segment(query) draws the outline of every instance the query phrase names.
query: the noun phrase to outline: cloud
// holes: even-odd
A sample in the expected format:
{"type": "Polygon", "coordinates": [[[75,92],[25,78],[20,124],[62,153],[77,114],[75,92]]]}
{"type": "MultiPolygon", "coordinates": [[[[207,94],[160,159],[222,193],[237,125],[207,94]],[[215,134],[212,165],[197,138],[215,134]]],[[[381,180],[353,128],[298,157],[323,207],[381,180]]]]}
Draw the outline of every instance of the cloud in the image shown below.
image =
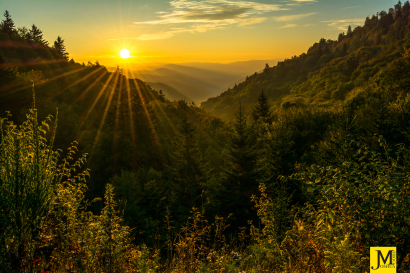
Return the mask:
{"type": "Polygon", "coordinates": [[[187,32],[195,33],[200,32],[205,32],[209,30],[217,29],[226,27],[230,25],[236,25],[240,27],[260,23],[268,19],[261,16],[266,13],[290,9],[284,5],[276,4],[266,4],[249,1],[221,0],[205,0],[201,1],[185,0],[175,0],[170,2],[171,10],[157,12],[158,19],[154,20],[138,22],[133,22],[133,26],[152,25],[164,25],[177,24],[184,25],[184,28],[178,29],[171,29],[163,32],[151,34],[143,34],[136,38],[141,40],[164,39],[169,38],[178,33],[187,32]]]}
{"type": "Polygon", "coordinates": [[[318,13],[309,13],[307,14],[289,15],[277,17],[274,17],[274,20],[280,22],[286,22],[291,21],[298,20],[302,18],[307,17],[318,13]]]}
{"type": "Polygon", "coordinates": [[[243,19],[239,22],[239,26],[243,26],[255,24],[260,23],[266,20],[268,18],[250,18],[248,19],[243,19]]]}
{"type": "MultiPolygon", "coordinates": [[[[157,18],[153,20],[134,22],[132,26],[137,27],[141,27],[147,25],[162,25],[165,30],[157,33],[146,33],[132,39],[144,40],[165,39],[172,37],[179,33],[195,33],[224,28],[233,25],[240,27],[261,23],[267,19],[264,14],[281,11],[288,10],[292,7],[285,3],[281,4],[268,4],[242,0],[174,0],[169,3],[171,8],[167,11],[160,11],[156,12],[157,18]],[[180,28],[170,28],[166,31],[166,25],[177,25],[184,26],[180,28]]],[[[277,17],[279,21],[283,22],[298,19],[312,14],[305,15],[296,15],[288,17],[293,19],[286,19],[287,16],[277,17]]],[[[317,2],[317,0],[291,0],[295,5],[299,6],[304,3],[308,3],[317,2]]]]}
{"type": "Polygon", "coordinates": [[[143,34],[141,35],[136,39],[141,40],[150,40],[165,39],[169,38],[173,36],[174,36],[174,32],[171,31],[171,32],[156,33],[152,34],[143,34]]]}
{"type": "Polygon", "coordinates": [[[297,27],[297,24],[288,24],[286,25],[278,28],[290,28],[297,27]]]}
{"type": "Polygon", "coordinates": [[[142,24],[150,24],[154,25],[163,24],[199,23],[204,23],[213,21],[234,20],[230,23],[236,23],[242,18],[247,18],[263,14],[269,12],[283,10],[288,10],[283,5],[271,4],[263,4],[254,2],[246,1],[218,0],[191,1],[189,0],[175,0],[170,2],[172,8],[172,12],[158,12],[160,19],[158,20],[138,22],[133,23],[137,25],[142,24]]]}
{"type": "Polygon", "coordinates": [[[327,25],[331,27],[334,29],[345,30],[343,31],[347,30],[347,29],[349,25],[353,28],[356,26],[360,26],[364,24],[364,20],[359,18],[355,18],[355,19],[334,20],[335,21],[322,21],[324,22],[331,23],[327,25]]]}

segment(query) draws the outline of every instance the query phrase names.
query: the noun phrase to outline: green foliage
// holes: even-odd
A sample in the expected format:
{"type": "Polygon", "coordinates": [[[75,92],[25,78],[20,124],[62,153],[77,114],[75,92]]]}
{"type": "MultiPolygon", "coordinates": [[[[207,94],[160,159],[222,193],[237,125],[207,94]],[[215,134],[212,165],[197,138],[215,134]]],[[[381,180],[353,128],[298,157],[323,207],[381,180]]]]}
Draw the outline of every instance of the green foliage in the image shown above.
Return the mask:
{"type": "Polygon", "coordinates": [[[249,107],[256,103],[258,91],[262,89],[273,107],[273,112],[279,111],[279,105],[284,105],[284,107],[305,105],[320,106],[330,108],[346,98],[355,88],[364,87],[373,79],[377,78],[379,72],[383,71],[383,78],[394,86],[400,85],[405,88],[400,90],[407,90],[407,71],[406,67],[408,62],[403,54],[409,46],[408,39],[409,34],[407,24],[409,17],[401,14],[409,14],[404,5],[395,9],[390,13],[380,13],[380,20],[376,15],[368,19],[363,27],[358,27],[340,35],[337,41],[322,39],[310,47],[307,52],[278,63],[275,67],[265,67],[264,72],[247,77],[247,80],[215,97],[209,99],[201,104],[203,108],[226,120],[234,119],[234,113],[229,106],[241,102],[245,107],[249,107]],[[293,104],[292,99],[297,95],[302,103],[293,104]],[[384,71],[389,69],[391,73],[384,71]]]}
{"type": "Polygon", "coordinates": [[[380,15],[367,18],[365,25],[340,35],[338,41],[322,39],[303,54],[249,77],[242,83],[202,105],[227,119],[239,107],[234,120],[229,124],[186,101],[171,101],[138,79],[127,79],[120,68],[111,74],[97,62],[80,65],[73,60],[64,61],[65,47],[51,49],[43,39],[41,30],[33,25],[31,30],[20,28],[9,33],[0,32],[0,78],[5,79],[0,87],[0,110],[9,110],[14,114],[1,122],[0,168],[0,271],[37,272],[42,270],[58,272],[367,272],[369,265],[369,246],[398,246],[398,267],[403,273],[409,270],[409,185],[408,181],[410,116],[408,36],[406,26],[410,13],[410,3],[406,3],[380,15]],[[91,157],[74,160],[77,144],[65,152],[57,149],[70,145],[72,139],[79,139],[78,151],[91,157]],[[46,115],[59,106],[59,130],[46,115]],[[36,104],[41,106],[39,110],[31,110],[33,80],[37,85],[36,104]],[[244,104],[253,109],[250,123],[244,104]],[[12,50],[6,45],[10,42],[20,45],[12,50]],[[92,198],[105,195],[104,203],[92,198]],[[38,124],[36,119],[46,119],[46,123],[38,124]]]}
{"type": "MultiPolygon", "coordinates": [[[[126,272],[138,269],[139,251],[130,243],[129,228],[121,225],[122,220],[116,207],[112,185],[106,184],[105,205],[100,216],[94,215],[86,210],[88,203],[83,199],[86,189],[85,180],[89,170],[79,171],[85,162],[85,156],[70,164],[77,148],[73,146],[66,152],[66,158],[59,163],[59,152],[53,150],[54,136],[47,142],[45,129],[49,128],[50,117],[40,125],[37,122],[37,112],[34,108],[27,116],[27,120],[20,126],[1,118],[0,167],[0,243],[0,267],[2,272],[30,272],[43,270],[58,272],[65,270],[88,272],[112,272],[117,271],[126,272]]],[[[156,268],[151,263],[149,268],[156,268]]]]}
{"type": "Polygon", "coordinates": [[[385,246],[392,245],[397,246],[399,267],[408,253],[409,236],[407,228],[410,220],[409,213],[406,209],[410,200],[407,195],[410,186],[407,167],[409,158],[408,149],[402,145],[398,146],[395,152],[390,149],[381,136],[378,141],[384,152],[378,152],[358,143],[349,143],[350,146],[354,146],[358,148],[353,154],[351,159],[343,162],[342,166],[334,167],[330,166],[324,167],[313,166],[305,172],[300,174],[306,182],[307,190],[315,195],[314,199],[318,207],[327,209],[329,217],[336,214],[346,219],[345,224],[348,230],[356,230],[360,232],[355,239],[359,241],[364,250],[371,246],[385,246]]]}

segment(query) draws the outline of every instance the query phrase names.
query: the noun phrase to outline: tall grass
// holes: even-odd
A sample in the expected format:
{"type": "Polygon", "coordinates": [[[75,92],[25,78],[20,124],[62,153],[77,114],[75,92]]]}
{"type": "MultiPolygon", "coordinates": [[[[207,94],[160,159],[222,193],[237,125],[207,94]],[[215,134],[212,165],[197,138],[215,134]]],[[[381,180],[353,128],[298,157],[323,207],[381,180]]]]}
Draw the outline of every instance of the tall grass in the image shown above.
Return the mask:
{"type": "Polygon", "coordinates": [[[121,225],[121,218],[114,199],[113,188],[109,183],[106,187],[105,206],[100,215],[95,215],[86,210],[89,203],[85,201],[84,194],[87,189],[86,182],[88,170],[81,170],[86,158],[85,155],[74,161],[76,149],[75,142],[65,153],[65,158],[61,159],[62,151],[52,150],[57,122],[57,116],[54,121],[53,132],[48,140],[47,137],[52,121],[51,115],[42,123],[37,123],[37,112],[34,106],[23,125],[18,126],[6,119],[0,119],[0,272],[132,272],[138,268],[137,258],[142,254],[130,241],[129,228],[121,225]]]}

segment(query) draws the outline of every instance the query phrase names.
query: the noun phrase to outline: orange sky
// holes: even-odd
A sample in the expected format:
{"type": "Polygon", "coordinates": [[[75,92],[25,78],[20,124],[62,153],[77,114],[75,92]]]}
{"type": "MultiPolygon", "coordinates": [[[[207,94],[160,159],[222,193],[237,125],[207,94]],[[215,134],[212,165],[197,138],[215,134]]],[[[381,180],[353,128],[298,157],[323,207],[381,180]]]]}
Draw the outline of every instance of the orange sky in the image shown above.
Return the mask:
{"type": "Polygon", "coordinates": [[[265,60],[277,58],[286,58],[306,52],[309,47],[321,38],[336,39],[340,32],[346,31],[348,25],[362,25],[366,17],[393,6],[398,1],[386,0],[251,0],[247,1],[237,0],[204,0],[200,1],[186,0],[163,1],[159,0],[47,0],[2,0],[1,7],[8,10],[17,26],[31,26],[34,22],[44,33],[44,38],[51,43],[59,36],[63,38],[71,58],[78,62],[98,61],[102,64],[112,66],[125,62],[144,64],[153,62],[164,63],[203,62],[228,62],[250,60],[265,60]],[[127,60],[121,59],[119,53],[124,47],[130,51],[131,58],[127,60]]]}

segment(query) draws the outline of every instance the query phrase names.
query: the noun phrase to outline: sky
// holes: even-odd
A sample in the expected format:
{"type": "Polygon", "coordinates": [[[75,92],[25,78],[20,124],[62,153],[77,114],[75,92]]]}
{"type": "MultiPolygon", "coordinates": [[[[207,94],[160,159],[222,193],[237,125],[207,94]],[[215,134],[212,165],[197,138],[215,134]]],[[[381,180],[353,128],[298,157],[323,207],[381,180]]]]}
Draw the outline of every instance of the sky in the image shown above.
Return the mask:
{"type": "Polygon", "coordinates": [[[395,0],[248,0],[204,0],[200,1],[188,0],[63,0],[0,0],[1,13],[7,9],[16,25],[30,27],[33,23],[42,30],[45,38],[51,45],[59,35],[64,39],[69,57],[78,62],[98,61],[104,65],[111,66],[127,62],[138,64],[161,63],[210,62],[224,63],[251,60],[268,60],[278,58],[287,58],[304,53],[311,46],[322,38],[336,40],[340,32],[345,32],[349,24],[353,27],[363,25],[366,16],[371,16],[382,10],[387,10],[398,2],[395,0]],[[131,57],[125,60],[120,57],[120,51],[125,48],[129,50],[131,57]]]}

